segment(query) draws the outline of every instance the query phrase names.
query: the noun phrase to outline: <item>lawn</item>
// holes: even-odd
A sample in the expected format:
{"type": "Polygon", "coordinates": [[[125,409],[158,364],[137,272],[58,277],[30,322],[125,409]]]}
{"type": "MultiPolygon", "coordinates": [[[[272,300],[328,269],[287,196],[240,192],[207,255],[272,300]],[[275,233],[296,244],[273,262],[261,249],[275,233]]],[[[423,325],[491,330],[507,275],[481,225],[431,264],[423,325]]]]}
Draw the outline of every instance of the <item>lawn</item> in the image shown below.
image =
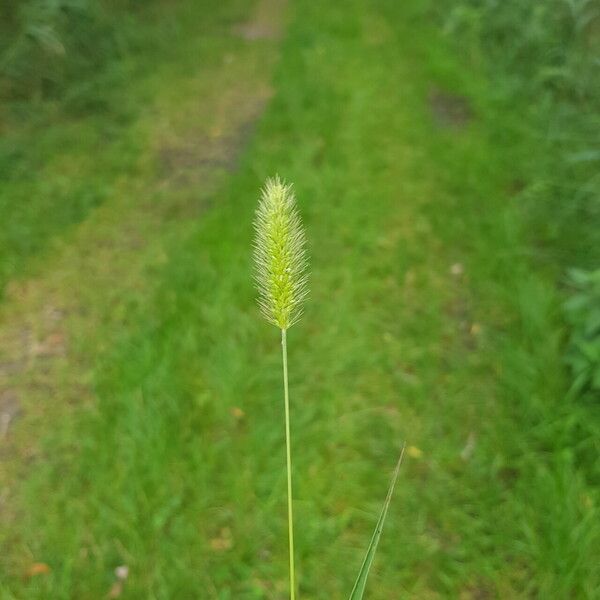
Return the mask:
{"type": "Polygon", "coordinates": [[[297,560],[300,598],[335,599],[349,596],[403,441],[407,443],[406,457],[367,590],[368,599],[600,598],[600,535],[597,407],[566,397],[568,382],[562,359],[564,334],[552,269],[536,264],[515,190],[531,147],[519,135],[518,112],[498,111],[484,75],[465,65],[416,0],[330,3],[262,1],[255,7],[241,1],[159,3],[148,40],[175,33],[162,51],[140,51],[118,94],[131,100],[127,118],[114,125],[116,106],[93,116],[41,120],[36,126],[14,123],[7,135],[19,140],[1,197],[4,298],[0,310],[0,401],[13,417],[0,443],[0,597],[8,599],[133,598],[286,599],[287,561],[284,434],[278,333],[259,318],[250,272],[253,213],[263,181],[275,172],[294,184],[310,244],[310,293],[303,320],[289,332],[297,560]],[[118,566],[129,567],[126,580],[114,576],[118,566]],[[108,125],[116,127],[112,140],[101,141],[108,125]]]}

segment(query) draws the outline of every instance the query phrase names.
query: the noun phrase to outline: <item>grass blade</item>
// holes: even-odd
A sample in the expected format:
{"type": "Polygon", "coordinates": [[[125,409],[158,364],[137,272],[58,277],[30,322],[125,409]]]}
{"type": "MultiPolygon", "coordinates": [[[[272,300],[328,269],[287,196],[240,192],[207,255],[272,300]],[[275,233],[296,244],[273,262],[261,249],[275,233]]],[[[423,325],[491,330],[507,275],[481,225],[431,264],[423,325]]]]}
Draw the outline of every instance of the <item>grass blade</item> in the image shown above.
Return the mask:
{"type": "Polygon", "coordinates": [[[350,600],[362,600],[366,585],[368,575],[371,568],[387,514],[400,469],[404,454],[405,444],[404,444],[397,464],[395,468],[385,501],[365,557],[362,564],[355,584],[350,596],[350,600]]]}

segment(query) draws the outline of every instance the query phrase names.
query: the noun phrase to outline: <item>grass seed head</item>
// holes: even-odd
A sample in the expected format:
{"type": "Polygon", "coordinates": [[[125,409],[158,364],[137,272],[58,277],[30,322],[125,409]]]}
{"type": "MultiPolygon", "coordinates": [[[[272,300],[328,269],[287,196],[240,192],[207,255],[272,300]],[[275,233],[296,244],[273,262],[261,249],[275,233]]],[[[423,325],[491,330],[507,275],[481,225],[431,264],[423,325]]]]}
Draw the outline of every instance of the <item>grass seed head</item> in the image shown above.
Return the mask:
{"type": "Polygon", "coordinates": [[[254,255],[255,279],[259,295],[258,302],[263,315],[268,321],[285,331],[301,317],[301,304],[307,293],[307,262],[305,244],[305,235],[297,209],[292,187],[276,176],[267,180],[263,189],[255,217],[254,226],[255,230],[254,255]]]}

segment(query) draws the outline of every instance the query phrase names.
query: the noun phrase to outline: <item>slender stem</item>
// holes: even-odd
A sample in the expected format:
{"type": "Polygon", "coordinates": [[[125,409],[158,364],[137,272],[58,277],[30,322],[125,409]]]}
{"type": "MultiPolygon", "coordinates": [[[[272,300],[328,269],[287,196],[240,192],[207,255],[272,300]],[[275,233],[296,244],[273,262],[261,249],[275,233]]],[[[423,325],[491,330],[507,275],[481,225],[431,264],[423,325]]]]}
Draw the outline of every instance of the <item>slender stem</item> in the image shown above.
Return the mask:
{"type": "Polygon", "coordinates": [[[286,330],[282,328],[281,335],[283,366],[285,413],[286,449],[287,471],[288,520],[289,548],[290,589],[290,599],[295,600],[295,589],[294,548],[293,525],[292,492],[292,475],[291,452],[290,425],[289,395],[288,382],[287,345],[286,330]]]}

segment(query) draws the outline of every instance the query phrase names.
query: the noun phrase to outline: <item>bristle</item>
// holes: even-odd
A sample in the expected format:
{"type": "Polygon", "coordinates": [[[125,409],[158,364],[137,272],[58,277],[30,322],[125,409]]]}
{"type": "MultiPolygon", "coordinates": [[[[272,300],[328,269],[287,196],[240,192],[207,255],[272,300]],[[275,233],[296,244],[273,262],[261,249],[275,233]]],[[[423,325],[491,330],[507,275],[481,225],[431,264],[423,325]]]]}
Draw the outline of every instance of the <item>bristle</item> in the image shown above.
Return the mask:
{"type": "Polygon", "coordinates": [[[305,246],[305,236],[301,221],[297,211],[295,199],[291,185],[286,184],[278,176],[267,180],[261,195],[254,222],[255,234],[254,247],[255,279],[259,295],[258,301],[262,314],[267,320],[283,330],[288,330],[301,316],[301,304],[307,293],[307,262],[305,246]]]}

